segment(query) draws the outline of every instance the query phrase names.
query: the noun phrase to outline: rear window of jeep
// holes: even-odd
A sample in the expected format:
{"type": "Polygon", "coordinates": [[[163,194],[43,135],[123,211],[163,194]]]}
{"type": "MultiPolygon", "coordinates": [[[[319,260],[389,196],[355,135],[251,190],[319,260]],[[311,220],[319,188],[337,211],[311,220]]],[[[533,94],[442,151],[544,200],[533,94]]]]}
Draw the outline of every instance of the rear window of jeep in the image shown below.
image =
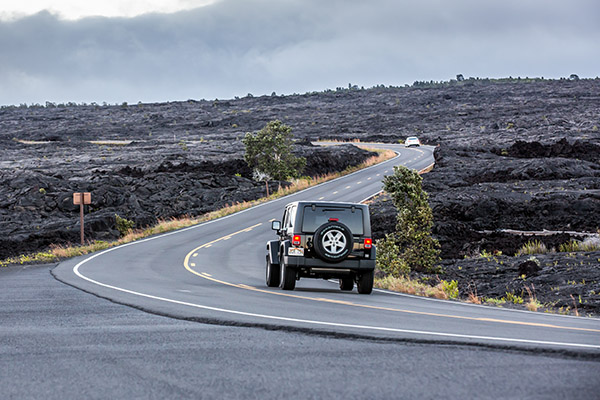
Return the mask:
{"type": "Polygon", "coordinates": [[[330,221],[330,219],[335,219],[349,227],[350,231],[355,235],[363,235],[363,211],[359,208],[355,208],[353,212],[351,208],[331,206],[324,207],[322,206],[317,206],[313,208],[312,206],[305,206],[303,214],[302,229],[302,233],[313,233],[322,225],[330,221]]]}

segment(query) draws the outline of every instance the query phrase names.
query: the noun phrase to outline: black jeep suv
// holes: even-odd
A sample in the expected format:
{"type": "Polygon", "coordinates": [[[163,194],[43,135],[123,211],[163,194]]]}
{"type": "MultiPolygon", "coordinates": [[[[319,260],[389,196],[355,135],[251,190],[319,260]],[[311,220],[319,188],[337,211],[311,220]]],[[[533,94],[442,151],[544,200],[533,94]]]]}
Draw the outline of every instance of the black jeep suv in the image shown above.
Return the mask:
{"type": "Polygon", "coordinates": [[[278,286],[285,290],[293,290],[297,279],[306,278],[339,279],[340,290],[352,290],[356,281],[359,294],[368,294],[372,292],[375,263],[376,249],[372,242],[369,209],[367,205],[353,203],[301,201],[286,205],[282,221],[272,221],[272,229],[277,231],[279,239],[267,242],[266,271],[266,284],[271,287],[278,286]]]}

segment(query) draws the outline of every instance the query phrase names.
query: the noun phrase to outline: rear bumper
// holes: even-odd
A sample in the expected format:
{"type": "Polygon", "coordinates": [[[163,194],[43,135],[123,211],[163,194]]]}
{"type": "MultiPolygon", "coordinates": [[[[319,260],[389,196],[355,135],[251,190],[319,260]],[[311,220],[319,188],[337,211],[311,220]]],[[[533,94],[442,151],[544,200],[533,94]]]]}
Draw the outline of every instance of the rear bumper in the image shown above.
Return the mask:
{"type": "Polygon", "coordinates": [[[309,258],[298,256],[283,256],[285,265],[294,268],[304,268],[330,270],[334,273],[336,270],[343,271],[369,271],[375,269],[375,259],[347,259],[339,263],[329,263],[317,258],[309,258]]]}

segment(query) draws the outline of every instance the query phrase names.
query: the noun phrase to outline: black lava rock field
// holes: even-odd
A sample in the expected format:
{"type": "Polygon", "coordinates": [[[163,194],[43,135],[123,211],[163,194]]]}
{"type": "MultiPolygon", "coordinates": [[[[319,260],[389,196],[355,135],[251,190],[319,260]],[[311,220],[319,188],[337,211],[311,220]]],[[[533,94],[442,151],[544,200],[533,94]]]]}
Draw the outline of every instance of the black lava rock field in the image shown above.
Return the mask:
{"type": "MultiPolygon", "coordinates": [[[[526,295],[525,288],[534,289],[539,301],[551,308],[572,312],[600,314],[600,251],[569,253],[549,252],[535,256],[539,269],[519,268],[530,256],[513,257],[526,242],[537,239],[550,250],[572,240],[597,244],[600,219],[600,78],[575,80],[511,79],[498,80],[476,79],[439,84],[418,82],[411,86],[341,89],[300,95],[248,97],[225,100],[193,100],[160,104],[108,105],[49,104],[0,108],[0,258],[45,248],[51,243],[78,242],[77,210],[71,200],[73,191],[91,191],[93,200],[88,212],[88,237],[107,240],[117,238],[114,214],[136,221],[137,226],[152,224],[159,218],[202,214],[227,204],[261,197],[265,187],[251,179],[251,172],[243,161],[242,135],[261,129],[270,120],[278,119],[291,126],[299,142],[295,151],[308,159],[305,175],[337,171],[362,162],[370,153],[350,145],[337,149],[312,147],[309,142],[320,139],[396,142],[417,135],[425,144],[437,145],[435,170],[424,176],[424,188],[428,191],[435,221],[434,234],[441,243],[444,273],[440,278],[458,280],[460,292],[498,299],[508,293],[526,295]]],[[[395,209],[384,195],[371,203],[374,229],[378,238],[393,228],[395,209]]]]}

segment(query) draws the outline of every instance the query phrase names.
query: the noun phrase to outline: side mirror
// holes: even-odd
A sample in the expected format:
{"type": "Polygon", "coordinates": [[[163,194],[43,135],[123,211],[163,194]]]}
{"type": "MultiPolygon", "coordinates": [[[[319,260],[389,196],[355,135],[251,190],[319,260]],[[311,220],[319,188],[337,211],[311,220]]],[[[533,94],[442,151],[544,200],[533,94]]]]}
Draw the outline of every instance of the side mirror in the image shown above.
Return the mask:
{"type": "Polygon", "coordinates": [[[281,228],[281,222],[279,221],[272,221],[272,230],[274,230],[279,231],[281,228]]]}

